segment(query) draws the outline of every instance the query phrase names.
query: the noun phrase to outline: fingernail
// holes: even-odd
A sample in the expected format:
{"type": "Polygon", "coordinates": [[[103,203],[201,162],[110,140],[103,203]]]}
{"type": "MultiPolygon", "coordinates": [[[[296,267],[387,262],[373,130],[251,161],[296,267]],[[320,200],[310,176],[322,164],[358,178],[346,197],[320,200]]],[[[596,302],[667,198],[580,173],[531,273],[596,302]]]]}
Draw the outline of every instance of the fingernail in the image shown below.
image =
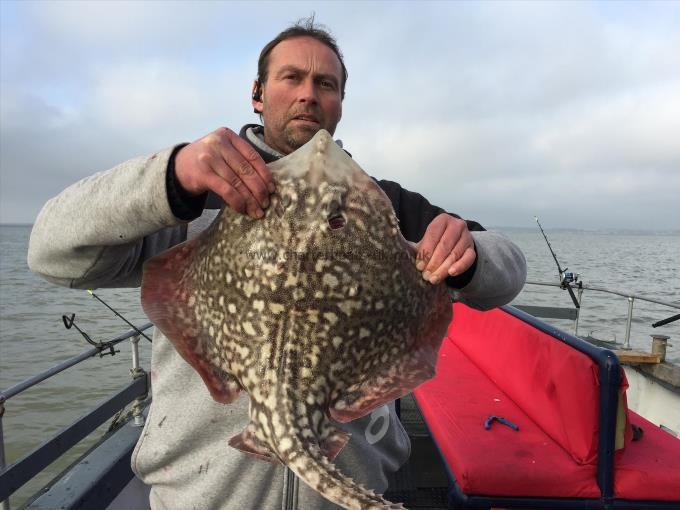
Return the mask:
{"type": "Polygon", "coordinates": [[[448,272],[449,275],[451,276],[455,276],[457,274],[457,270],[454,268],[450,268],[448,272]]]}
{"type": "Polygon", "coordinates": [[[264,212],[262,210],[258,208],[255,212],[255,215],[258,219],[263,217],[264,216],[264,212]]]}
{"type": "Polygon", "coordinates": [[[276,188],[274,184],[269,182],[268,187],[270,193],[274,193],[276,190],[276,188]]]}
{"type": "Polygon", "coordinates": [[[429,280],[430,283],[433,284],[437,284],[439,281],[438,277],[434,276],[432,276],[429,280]]]}
{"type": "Polygon", "coordinates": [[[265,198],[263,205],[264,209],[265,208],[269,207],[270,203],[269,198],[265,198]]]}
{"type": "Polygon", "coordinates": [[[416,265],[416,266],[419,271],[422,271],[424,269],[425,265],[426,264],[422,261],[418,261],[416,265]]]}
{"type": "Polygon", "coordinates": [[[429,280],[431,275],[432,274],[428,271],[424,271],[422,274],[422,278],[426,280],[429,280]]]}

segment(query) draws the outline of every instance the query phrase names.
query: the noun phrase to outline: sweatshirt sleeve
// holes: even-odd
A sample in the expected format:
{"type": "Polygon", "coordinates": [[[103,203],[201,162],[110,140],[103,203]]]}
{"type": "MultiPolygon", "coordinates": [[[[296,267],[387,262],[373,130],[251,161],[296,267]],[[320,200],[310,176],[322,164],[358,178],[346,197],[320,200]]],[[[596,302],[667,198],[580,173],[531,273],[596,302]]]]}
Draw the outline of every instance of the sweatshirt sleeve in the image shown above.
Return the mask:
{"type": "MultiPolygon", "coordinates": [[[[446,283],[449,288],[454,301],[459,301],[479,310],[486,310],[509,303],[523,288],[526,278],[526,260],[520,249],[508,239],[499,233],[487,231],[477,221],[465,220],[472,235],[477,256],[474,264],[463,274],[447,278],[446,283]]],[[[390,199],[397,215],[402,233],[407,240],[417,243],[422,238],[430,222],[438,215],[447,211],[429,203],[422,195],[406,190],[396,183],[391,181],[381,180],[377,182],[390,199]]],[[[448,213],[457,218],[456,214],[448,213]]]]}
{"type": "Polygon", "coordinates": [[[28,252],[28,265],[33,272],[56,284],[74,288],[120,287],[140,286],[143,262],[148,258],[186,239],[186,226],[172,212],[166,188],[166,175],[169,159],[175,148],[169,148],[155,154],[129,160],[109,170],[97,173],[74,184],[47,202],[39,214],[31,233],[28,252]]]}
{"type": "Polygon", "coordinates": [[[476,262],[476,269],[469,283],[460,289],[450,288],[451,295],[453,300],[462,302],[471,307],[480,310],[487,310],[507,304],[513,300],[520,292],[525,284],[527,273],[526,260],[521,250],[511,241],[500,233],[489,231],[471,231],[477,255],[476,262]]]}

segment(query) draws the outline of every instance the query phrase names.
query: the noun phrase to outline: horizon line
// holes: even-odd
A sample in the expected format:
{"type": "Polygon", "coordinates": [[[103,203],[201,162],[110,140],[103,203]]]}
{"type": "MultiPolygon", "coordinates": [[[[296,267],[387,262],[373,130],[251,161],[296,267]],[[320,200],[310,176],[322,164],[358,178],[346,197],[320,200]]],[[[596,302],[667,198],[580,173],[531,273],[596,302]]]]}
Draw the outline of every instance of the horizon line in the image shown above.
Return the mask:
{"type": "MultiPolygon", "coordinates": [[[[549,227],[545,229],[554,231],[565,230],[591,232],[612,230],[626,232],[644,232],[667,233],[676,233],[680,234],[680,228],[646,228],[624,227],[605,226],[601,227],[592,227],[559,226],[555,227],[549,227]]],[[[529,230],[535,230],[536,227],[521,225],[489,225],[488,230],[516,229],[529,230]]],[[[13,222],[0,222],[0,227],[32,227],[35,223],[13,222]]]]}

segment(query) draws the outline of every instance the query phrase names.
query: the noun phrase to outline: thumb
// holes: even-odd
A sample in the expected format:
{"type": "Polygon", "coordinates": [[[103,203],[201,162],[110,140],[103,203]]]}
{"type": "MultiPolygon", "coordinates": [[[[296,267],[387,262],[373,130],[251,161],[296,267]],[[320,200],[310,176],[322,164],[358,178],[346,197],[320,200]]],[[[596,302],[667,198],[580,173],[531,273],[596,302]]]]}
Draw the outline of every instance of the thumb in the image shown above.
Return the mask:
{"type": "Polygon", "coordinates": [[[425,253],[421,252],[421,250],[424,238],[417,243],[409,242],[410,246],[413,251],[413,256],[414,254],[416,266],[418,270],[422,270],[426,266],[427,262],[425,253]]]}

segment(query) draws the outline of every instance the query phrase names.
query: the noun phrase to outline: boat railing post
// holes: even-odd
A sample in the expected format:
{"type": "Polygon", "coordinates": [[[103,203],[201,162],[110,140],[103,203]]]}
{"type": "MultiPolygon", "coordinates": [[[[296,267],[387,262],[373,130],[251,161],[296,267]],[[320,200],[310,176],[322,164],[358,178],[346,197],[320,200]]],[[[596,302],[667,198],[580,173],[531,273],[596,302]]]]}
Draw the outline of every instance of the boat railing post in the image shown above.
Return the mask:
{"type": "Polygon", "coordinates": [[[630,349],[630,334],[632,321],[633,307],[635,298],[632,296],[628,296],[628,313],[626,327],[626,331],[623,348],[626,349],[630,349]]]}
{"type": "MultiPolygon", "coordinates": [[[[6,400],[4,394],[0,393],[0,471],[4,470],[6,466],[5,451],[4,435],[3,430],[3,416],[5,411],[5,407],[4,405],[6,400]]],[[[0,510],[10,510],[9,498],[8,498],[1,502],[0,503],[0,510]]]]}
{"type": "Polygon", "coordinates": [[[140,339],[139,335],[133,335],[130,339],[132,354],[132,373],[140,369],[139,350],[139,343],[140,339]]]}
{"type": "Polygon", "coordinates": [[[577,293],[577,300],[579,304],[579,308],[576,309],[576,314],[574,326],[574,336],[578,336],[578,330],[582,298],[584,288],[580,285],[580,281],[577,293]]]}
{"type": "MultiPolygon", "coordinates": [[[[132,354],[132,363],[131,374],[134,380],[142,377],[146,377],[146,372],[140,367],[139,350],[140,335],[136,335],[130,338],[132,354]]],[[[132,411],[134,419],[134,426],[139,427],[144,426],[145,421],[142,413],[143,409],[143,404],[146,398],[146,394],[135,399],[132,407],[132,411]]]]}

